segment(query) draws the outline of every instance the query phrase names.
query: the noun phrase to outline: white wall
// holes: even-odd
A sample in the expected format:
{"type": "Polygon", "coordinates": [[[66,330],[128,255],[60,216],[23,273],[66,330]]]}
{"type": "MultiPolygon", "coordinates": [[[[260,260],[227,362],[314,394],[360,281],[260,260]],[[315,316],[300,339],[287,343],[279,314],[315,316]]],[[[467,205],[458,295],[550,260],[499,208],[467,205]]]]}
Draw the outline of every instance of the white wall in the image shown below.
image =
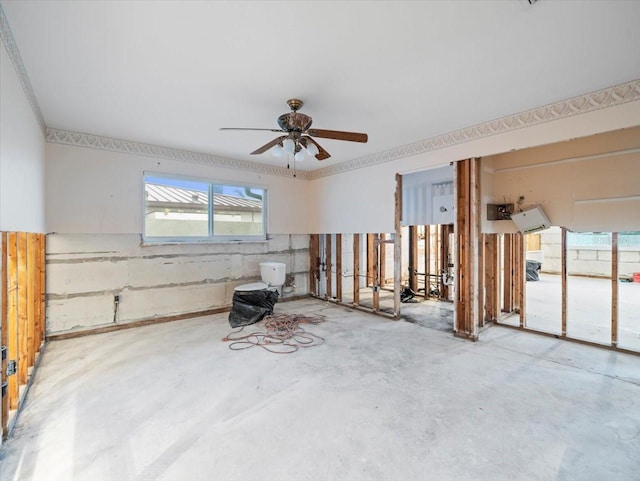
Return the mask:
{"type": "MultiPolygon", "coordinates": [[[[526,150],[483,158],[483,168],[493,170],[493,193],[482,197],[498,203],[510,202],[515,204],[520,196],[524,197],[522,208],[535,205],[541,205],[553,225],[565,227],[574,231],[600,231],[615,232],[640,230],[640,131],[638,127],[526,150]],[[627,153],[616,155],[616,151],[627,153]]],[[[509,221],[486,222],[486,209],[483,209],[483,232],[515,232],[515,225],[509,221]]]]}
{"type": "Polygon", "coordinates": [[[268,189],[268,234],[306,234],[308,230],[306,181],[290,178],[208,166],[197,164],[60,144],[49,143],[46,147],[47,159],[47,223],[49,232],[95,234],[142,233],[143,187],[143,172],[148,171],[188,176],[210,180],[263,186],[268,189]]]}
{"type": "Polygon", "coordinates": [[[0,231],[46,232],[45,220],[45,139],[39,123],[28,101],[9,56],[4,47],[0,45],[0,231]]]}
{"type": "Polygon", "coordinates": [[[640,100],[613,107],[512,131],[459,144],[446,148],[375,165],[361,169],[312,180],[310,188],[314,202],[309,206],[310,233],[326,233],[391,232],[394,227],[394,204],[395,174],[413,172],[447,164],[451,162],[471,157],[482,157],[499,153],[591,135],[602,132],[640,125],[640,100]]]}

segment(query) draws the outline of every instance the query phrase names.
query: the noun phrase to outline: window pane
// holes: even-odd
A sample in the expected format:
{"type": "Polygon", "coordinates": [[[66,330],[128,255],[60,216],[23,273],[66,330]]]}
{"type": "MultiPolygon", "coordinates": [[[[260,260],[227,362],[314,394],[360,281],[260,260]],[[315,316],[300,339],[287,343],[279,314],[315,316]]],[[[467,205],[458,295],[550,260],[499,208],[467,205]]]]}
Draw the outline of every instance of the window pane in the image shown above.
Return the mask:
{"type": "Polygon", "coordinates": [[[209,183],[145,176],[145,236],[150,237],[205,237],[209,235],[208,219],[209,189],[209,183]]]}
{"type": "Polygon", "coordinates": [[[263,220],[264,197],[265,193],[264,189],[224,185],[214,185],[213,204],[213,228],[214,236],[223,236],[233,235],[237,236],[258,235],[264,235],[263,220]]]}

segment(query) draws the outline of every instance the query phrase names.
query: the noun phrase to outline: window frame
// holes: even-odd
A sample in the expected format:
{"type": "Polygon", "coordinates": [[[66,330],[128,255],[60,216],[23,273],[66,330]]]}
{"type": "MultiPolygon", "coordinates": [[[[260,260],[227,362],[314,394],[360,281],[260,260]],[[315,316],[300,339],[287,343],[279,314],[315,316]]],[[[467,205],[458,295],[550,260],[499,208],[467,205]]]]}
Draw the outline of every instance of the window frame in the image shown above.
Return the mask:
{"type": "Polygon", "coordinates": [[[268,240],[268,188],[263,185],[241,183],[233,181],[229,182],[189,176],[179,174],[163,173],[144,170],[142,177],[142,243],[155,245],[162,244],[217,243],[250,242],[263,242],[268,240]],[[208,184],[208,201],[207,208],[208,236],[148,236],[146,232],[146,185],[148,177],[162,178],[172,180],[203,183],[208,184]],[[214,186],[223,186],[254,189],[259,189],[263,190],[262,209],[262,234],[252,235],[216,235],[214,231],[214,186]]]}

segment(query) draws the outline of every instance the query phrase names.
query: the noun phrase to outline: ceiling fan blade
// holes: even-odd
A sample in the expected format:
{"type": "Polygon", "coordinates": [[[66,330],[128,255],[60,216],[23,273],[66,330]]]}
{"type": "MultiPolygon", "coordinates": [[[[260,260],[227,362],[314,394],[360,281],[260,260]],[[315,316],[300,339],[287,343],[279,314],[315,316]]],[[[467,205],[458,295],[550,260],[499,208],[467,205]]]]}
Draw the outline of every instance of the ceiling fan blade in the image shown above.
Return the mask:
{"type": "Polygon", "coordinates": [[[330,130],[318,129],[308,129],[305,133],[309,135],[315,137],[339,140],[366,143],[368,140],[368,135],[364,133],[349,132],[343,131],[330,130]]]}
{"type": "Polygon", "coordinates": [[[255,155],[264,153],[265,152],[273,147],[278,144],[281,144],[283,140],[287,138],[287,136],[280,136],[252,152],[251,151],[251,155],[255,155]]]}
{"type": "Polygon", "coordinates": [[[218,130],[240,130],[261,131],[282,132],[286,132],[285,130],[279,129],[258,128],[221,128],[218,130]]]}
{"type": "MultiPolygon", "coordinates": [[[[321,146],[315,140],[310,137],[301,137],[301,141],[304,141],[313,143],[318,149],[318,154],[315,156],[317,160],[322,161],[332,156],[321,146]]],[[[304,145],[306,148],[306,143],[304,145]]]]}

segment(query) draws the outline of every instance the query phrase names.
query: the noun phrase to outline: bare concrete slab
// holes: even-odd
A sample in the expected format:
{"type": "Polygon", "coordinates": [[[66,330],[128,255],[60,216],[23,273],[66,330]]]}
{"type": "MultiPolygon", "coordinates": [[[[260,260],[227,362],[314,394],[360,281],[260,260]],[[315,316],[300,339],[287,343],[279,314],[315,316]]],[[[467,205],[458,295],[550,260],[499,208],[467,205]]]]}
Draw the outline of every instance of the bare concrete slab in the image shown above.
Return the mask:
{"type": "Polygon", "coordinates": [[[322,316],[327,322],[308,328],[327,340],[323,345],[280,356],[257,349],[233,352],[221,340],[230,330],[224,314],[50,343],[12,438],[0,456],[0,480],[94,481],[107,480],[297,480],[591,480],[626,481],[637,478],[640,461],[640,358],[497,327],[488,329],[477,344],[453,338],[451,334],[401,321],[392,321],[312,299],[278,304],[275,311],[322,316]]]}

